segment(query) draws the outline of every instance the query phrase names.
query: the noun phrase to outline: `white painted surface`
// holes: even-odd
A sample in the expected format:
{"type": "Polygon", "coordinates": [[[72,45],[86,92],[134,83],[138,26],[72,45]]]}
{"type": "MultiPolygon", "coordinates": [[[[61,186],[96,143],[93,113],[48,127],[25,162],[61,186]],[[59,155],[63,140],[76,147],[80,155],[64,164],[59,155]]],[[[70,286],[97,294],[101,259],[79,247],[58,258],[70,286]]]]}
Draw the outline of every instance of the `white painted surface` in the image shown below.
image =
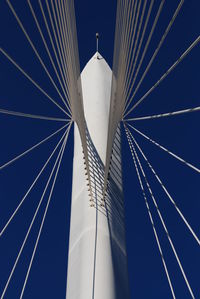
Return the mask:
{"type": "MultiPolygon", "coordinates": [[[[67,289],[67,299],[109,299],[128,298],[126,254],[125,239],[118,232],[111,237],[108,219],[105,215],[99,212],[94,207],[90,207],[89,196],[83,161],[83,157],[81,143],[78,129],[75,124],[74,135],[74,150],[73,173],[72,198],[71,215],[70,236],[68,266],[67,289]],[[113,239],[114,246],[111,248],[111,239],[113,239]],[[113,260],[113,256],[117,257],[117,268],[116,261],[113,260]],[[113,255],[113,248],[117,253],[113,255]]],[[[83,98],[85,117],[90,135],[98,153],[103,163],[105,164],[108,123],[112,74],[111,70],[105,61],[97,52],[88,63],[81,74],[83,98]]],[[[117,226],[114,230],[118,231],[117,226]]]]}

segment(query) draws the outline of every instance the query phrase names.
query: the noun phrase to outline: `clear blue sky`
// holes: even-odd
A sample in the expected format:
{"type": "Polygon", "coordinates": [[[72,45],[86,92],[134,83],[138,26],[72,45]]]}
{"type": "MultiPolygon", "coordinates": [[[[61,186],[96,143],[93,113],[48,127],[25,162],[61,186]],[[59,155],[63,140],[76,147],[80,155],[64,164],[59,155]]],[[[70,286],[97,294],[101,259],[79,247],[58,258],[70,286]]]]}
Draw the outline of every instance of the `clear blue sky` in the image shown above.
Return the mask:
{"type": "MultiPolygon", "coordinates": [[[[169,288],[139,185],[126,139],[123,131],[122,144],[123,166],[126,219],[128,262],[130,280],[131,298],[138,299],[171,299],[169,288]]],[[[73,148],[73,136],[72,131],[69,141],[37,251],[24,295],[24,299],[57,298],[65,298],[68,241],[70,214],[71,181],[73,148]]],[[[173,111],[200,106],[199,93],[200,78],[199,45],[186,58],[135,111],[132,115],[142,116],[173,111]]],[[[199,220],[200,201],[199,182],[199,174],[187,167],[139,136],[134,135],[171,194],[196,233],[200,237],[199,220]]],[[[95,51],[95,33],[100,32],[99,50],[112,68],[115,21],[116,1],[75,0],[80,61],[81,71],[95,51]]],[[[200,163],[199,112],[167,118],[137,122],[136,127],[189,162],[199,167],[200,163]]],[[[186,0],[161,50],[138,93],[136,101],[146,92],[189,46],[199,34],[199,20],[200,2],[196,0],[186,0]]],[[[0,172],[0,228],[2,228],[7,219],[27,190],[38,172],[58,141],[60,135],[0,172]]],[[[63,117],[63,115],[0,54],[0,108],[30,113],[63,117]]],[[[199,247],[185,227],[177,213],[143,161],[142,161],[157,200],[196,298],[200,298],[200,256],[199,247]]],[[[0,114],[0,165],[44,138],[62,125],[54,122],[24,119],[0,114]]],[[[0,4],[0,47],[4,48],[40,85],[59,101],[58,97],[4,0],[0,4]]],[[[52,162],[10,226],[0,240],[0,293],[1,293],[11,269],[43,190],[49,172],[53,164],[52,162]]],[[[190,296],[159,220],[149,198],[150,204],[176,294],[178,299],[186,299],[190,296]]],[[[6,294],[5,298],[18,299],[20,293],[44,209],[43,205],[6,294]]],[[[48,66],[50,65],[26,1],[11,0],[23,23],[48,66]]],[[[178,0],[168,0],[165,4],[143,66],[143,71],[179,2],[178,0]]],[[[155,1],[151,23],[160,2],[155,1]]],[[[41,20],[37,1],[32,1],[34,7],[41,20]]]]}

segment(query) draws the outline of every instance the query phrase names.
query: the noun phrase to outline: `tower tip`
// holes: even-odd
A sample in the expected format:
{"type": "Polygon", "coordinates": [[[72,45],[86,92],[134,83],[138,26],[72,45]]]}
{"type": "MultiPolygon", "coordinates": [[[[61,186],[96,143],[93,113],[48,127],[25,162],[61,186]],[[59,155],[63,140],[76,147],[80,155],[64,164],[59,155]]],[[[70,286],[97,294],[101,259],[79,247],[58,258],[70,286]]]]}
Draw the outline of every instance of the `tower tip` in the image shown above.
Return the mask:
{"type": "Polygon", "coordinates": [[[97,31],[96,36],[96,52],[98,52],[98,45],[99,37],[99,33],[97,31]]]}

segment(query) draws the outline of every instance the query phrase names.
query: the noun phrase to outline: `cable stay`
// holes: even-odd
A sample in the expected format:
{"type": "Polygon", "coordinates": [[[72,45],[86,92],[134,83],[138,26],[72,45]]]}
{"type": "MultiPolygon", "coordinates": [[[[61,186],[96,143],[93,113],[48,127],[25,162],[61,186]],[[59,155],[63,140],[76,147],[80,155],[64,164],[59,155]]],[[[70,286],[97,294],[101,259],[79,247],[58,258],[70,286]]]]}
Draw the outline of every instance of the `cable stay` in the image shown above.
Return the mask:
{"type": "MultiPolygon", "coordinates": [[[[141,78],[134,91],[133,95],[129,101],[127,105],[124,113],[125,113],[133,99],[136,93],[143,81],[147,73],[150,68],[160,49],[165,40],[165,39],[173,24],[184,2],[184,0],[181,0],[167,27],[160,41],[145,70],[141,78]]],[[[130,91],[131,93],[134,84],[136,80],[145,55],[147,49],[146,49],[139,63],[135,76],[129,89],[129,92],[127,96],[126,94],[126,104],[130,96],[130,91]]],[[[152,33],[153,35],[153,32],[152,33]]],[[[147,42],[148,44],[148,41],[147,42]]]]}
{"type": "Polygon", "coordinates": [[[126,127],[128,131],[128,132],[136,146],[140,152],[146,162],[154,175],[162,188],[169,199],[178,213],[189,230],[193,236],[196,241],[197,241],[198,245],[200,245],[200,241],[199,239],[188,222],[184,216],[168,191],[158,175],[151,164],[150,163],[146,156],[137,142],[128,128],[126,127]]]}
{"type": "MultiPolygon", "coordinates": [[[[119,11],[120,9],[121,15],[121,20],[117,18],[116,22],[119,23],[119,28],[116,32],[115,43],[115,52],[118,52],[117,57],[114,55],[113,71],[117,79],[117,89],[116,94],[120,93],[122,89],[123,80],[126,76],[130,62],[130,54],[132,51],[133,43],[135,42],[135,38],[136,32],[139,16],[141,4],[141,1],[130,1],[126,1],[125,6],[123,5],[121,6],[122,3],[119,0],[118,7],[119,11]],[[121,52],[123,52],[123,55],[120,55],[121,52]],[[119,48],[119,51],[116,50],[119,48]]],[[[120,97],[118,94],[118,98],[120,97]]]]}
{"type": "Polygon", "coordinates": [[[52,157],[56,151],[60,144],[63,140],[67,133],[70,129],[70,127],[68,127],[59,141],[49,157],[36,177],[26,193],[20,202],[15,210],[12,214],[9,219],[4,226],[0,232],[0,237],[1,237],[16,214],[31,191],[35,185],[41,175],[45,169],[52,157]]]}
{"type": "MultiPolygon", "coordinates": [[[[79,62],[78,55],[77,36],[76,31],[75,16],[73,3],[63,2],[59,3],[51,1],[50,3],[46,0],[45,2],[52,30],[59,56],[58,58],[52,37],[51,32],[44,11],[42,4],[42,1],[39,1],[40,8],[42,13],[45,24],[56,58],[60,70],[59,57],[62,65],[62,70],[65,75],[65,79],[67,82],[67,88],[69,92],[69,100],[70,106],[72,113],[72,119],[77,123],[79,130],[83,147],[85,161],[88,175],[89,175],[89,170],[87,150],[86,131],[86,126],[83,109],[81,82],[79,62]]],[[[90,185],[90,178],[89,183],[90,185]]]]}
{"type": "MultiPolygon", "coordinates": [[[[54,23],[53,18],[49,5],[48,1],[45,1],[51,26],[53,33],[53,38],[54,36],[56,46],[58,51],[59,57],[59,59],[58,60],[57,52],[55,48],[54,43],[48,24],[45,14],[43,9],[41,0],[39,0],[40,7],[42,12],[43,18],[45,22],[45,23],[53,49],[54,49],[54,53],[57,58],[57,62],[58,62],[60,58],[60,61],[62,65],[62,71],[64,72],[65,76],[65,80],[69,81],[68,75],[68,71],[66,65],[66,58],[63,53],[63,49],[62,48],[61,50],[61,46],[58,40],[54,23]],[[61,51],[62,50],[62,54],[61,51]]],[[[60,63],[59,64],[60,66],[60,63]]]]}
{"type": "MultiPolygon", "coordinates": [[[[55,8],[53,7],[53,3],[52,1],[53,12],[56,19],[56,13],[59,17],[58,20],[58,24],[56,21],[56,27],[58,36],[61,43],[63,54],[64,52],[65,59],[68,64],[68,66],[70,78],[73,77],[72,82],[74,82],[74,84],[77,84],[77,79],[76,74],[79,74],[80,72],[79,68],[77,67],[78,61],[78,55],[76,48],[73,43],[69,42],[74,39],[73,38],[72,27],[68,19],[69,15],[66,20],[65,12],[65,8],[62,2],[62,8],[60,2],[55,2],[55,8]],[[76,56],[75,54],[76,51],[76,56]]],[[[66,13],[67,15],[68,13],[68,9],[66,13]]]]}
{"type": "MultiPolygon", "coordinates": [[[[57,41],[57,37],[55,36],[56,45],[58,50],[59,58],[58,57],[57,53],[52,36],[44,11],[41,1],[42,0],[39,0],[39,4],[40,8],[43,18],[49,38],[51,43],[58,67],[62,77],[65,86],[68,91],[68,95],[69,93],[69,87],[68,85],[69,81],[69,77],[66,68],[66,63],[64,63],[63,59],[60,52],[59,46],[57,41]],[[59,60],[60,57],[60,62],[59,60]],[[60,63],[61,61],[61,65],[60,63]]],[[[54,26],[53,22],[50,17],[51,24],[52,22],[53,25],[52,29],[54,34],[54,26]]]]}
{"type": "Polygon", "coordinates": [[[78,127],[82,143],[84,160],[85,160],[86,171],[88,179],[89,189],[91,193],[91,186],[90,173],[88,153],[89,149],[88,148],[88,142],[86,134],[87,130],[84,112],[82,94],[82,88],[81,81],[79,60],[78,45],[76,29],[75,10],[73,1],[69,3],[65,1],[65,3],[61,2],[62,8],[62,14],[63,18],[64,26],[65,39],[68,46],[65,46],[65,49],[69,58],[68,61],[71,63],[69,64],[70,70],[70,80],[71,84],[70,88],[72,93],[72,104],[71,102],[72,110],[72,116],[78,127]]]}
{"type": "MultiPolygon", "coordinates": [[[[42,195],[38,205],[31,222],[25,237],[23,242],[19,251],[16,259],[12,269],[5,286],[1,296],[1,299],[5,298],[4,297],[16,267],[23,250],[30,233],[33,225],[34,223],[39,210],[42,203],[48,187],[49,185],[54,172],[57,165],[58,164],[57,170],[54,178],[54,182],[57,175],[57,173],[59,169],[60,164],[60,160],[61,162],[65,147],[67,139],[66,137],[63,142],[62,146],[58,154],[57,158],[55,162],[52,170],[49,177],[42,195]]],[[[54,187],[55,183],[53,182],[51,190],[46,207],[45,212],[45,218],[47,212],[46,211],[48,208],[51,197],[52,191],[54,187]]],[[[43,220],[42,223],[44,222],[43,220]]]]}
{"type": "Polygon", "coordinates": [[[190,52],[200,41],[200,37],[199,35],[196,39],[189,47],[176,61],[161,77],[145,94],[145,95],[141,96],[143,97],[135,103],[132,107],[125,115],[125,117],[143,101],[158,85],[168,76],[171,72],[190,52]]]}
{"type": "MultiPolygon", "coordinates": [[[[85,163],[86,161],[86,169],[89,179],[89,186],[90,184],[90,173],[88,159],[88,153],[86,135],[86,125],[83,108],[82,92],[80,70],[78,54],[76,27],[74,8],[73,3],[63,2],[57,4],[57,2],[54,4],[52,0],[50,5],[47,0],[45,1],[54,36],[61,61],[61,63],[63,59],[63,70],[65,70],[68,82],[69,96],[70,105],[72,113],[72,118],[77,124],[79,130],[83,148],[85,163]]],[[[41,9],[42,9],[41,1],[40,3],[39,1],[41,9]]],[[[44,12],[43,15],[44,18],[44,12]]]]}
{"type": "Polygon", "coordinates": [[[36,115],[24,113],[19,112],[15,111],[12,111],[4,109],[0,109],[0,113],[3,114],[17,116],[28,118],[34,119],[45,120],[55,121],[64,122],[69,122],[70,120],[71,119],[63,118],[49,117],[41,115],[36,115]]]}
{"type": "Polygon", "coordinates": [[[59,74],[58,73],[57,69],[54,62],[48,47],[40,26],[38,20],[36,16],[33,8],[31,4],[30,0],[28,0],[28,4],[36,25],[39,32],[44,45],[47,53],[51,62],[52,65],[55,72],[60,85],[63,92],[67,101],[67,104],[65,100],[64,103],[66,107],[70,112],[71,114],[70,104],[68,99],[69,95],[70,94],[67,94],[68,91],[65,86],[65,89],[64,87],[59,74]]]}
{"type": "MultiPolygon", "coordinates": [[[[71,58],[70,59],[71,63],[70,64],[70,71],[73,75],[73,79],[76,84],[77,80],[79,81],[80,73],[79,57],[78,48],[77,43],[78,45],[76,30],[76,23],[75,18],[74,5],[72,8],[74,9],[70,9],[69,5],[67,5],[66,1],[65,3],[61,3],[62,7],[60,7],[60,3],[58,2],[60,10],[60,12],[62,16],[61,20],[63,29],[62,29],[64,45],[63,44],[64,49],[66,52],[66,56],[71,58]],[[74,41],[73,43],[70,41],[74,41]],[[75,41],[74,39],[75,36],[75,41]]],[[[55,1],[56,6],[57,8],[57,4],[55,1]]]]}
{"type": "Polygon", "coordinates": [[[4,164],[0,166],[0,170],[1,170],[13,163],[24,156],[28,153],[32,151],[32,150],[36,148],[51,138],[65,128],[68,124],[65,124],[65,125],[50,135],[43,139],[41,141],[34,145],[33,146],[22,153],[18,155],[9,161],[4,164]]]}
{"type": "Polygon", "coordinates": [[[146,139],[150,141],[152,143],[159,147],[161,149],[168,153],[168,154],[172,156],[186,165],[199,173],[200,173],[200,169],[194,166],[190,163],[186,161],[177,155],[167,149],[163,146],[158,143],[134,127],[132,125],[128,124],[128,126],[129,126],[135,131],[146,139]]]}
{"type": "MultiPolygon", "coordinates": [[[[65,49],[63,45],[63,41],[61,36],[60,33],[56,16],[55,9],[53,2],[51,0],[51,6],[53,13],[53,17],[52,15],[48,1],[46,0],[46,4],[48,12],[50,18],[51,26],[53,30],[54,37],[56,41],[56,45],[59,50],[60,59],[62,59],[64,63],[66,71],[69,77],[70,77],[70,74],[71,70],[67,68],[69,68],[69,62],[68,64],[69,57],[67,57],[65,49]]],[[[71,61],[70,62],[71,64],[71,61]]]]}
{"type": "MultiPolygon", "coordinates": [[[[116,29],[115,38],[114,56],[113,65],[113,72],[117,78],[120,69],[120,73],[119,76],[123,76],[121,75],[124,74],[124,68],[126,65],[127,58],[128,54],[128,50],[127,50],[129,42],[130,42],[130,36],[132,35],[133,30],[135,27],[135,17],[136,13],[137,1],[125,1],[125,3],[122,10],[122,7],[121,9],[122,4],[119,0],[117,7],[116,29]],[[122,50],[125,55],[119,55],[119,54],[122,50]]],[[[116,86],[120,89],[120,83],[116,86]]],[[[117,80],[121,83],[119,79],[117,80]]],[[[133,42],[132,38],[131,42],[133,42]]]]}
{"type": "Polygon", "coordinates": [[[192,108],[176,111],[174,112],[170,112],[161,114],[146,116],[136,117],[123,120],[125,121],[134,121],[150,119],[155,119],[163,117],[167,117],[177,115],[186,113],[195,112],[200,110],[200,106],[192,108]]]}
{"type": "MultiPolygon", "coordinates": [[[[64,47],[64,41],[63,36],[60,32],[59,27],[61,23],[60,24],[60,19],[58,18],[58,23],[57,21],[55,9],[53,2],[51,2],[52,12],[53,10],[53,18],[48,2],[49,1],[46,1],[46,5],[48,10],[48,13],[50,18],[51,24],[56,42],[57,47],[59,51],[60,59],[62,59],[64,62],[66,71],[69,77],[71,76],[73,72],[71,67],[72,59],[71,61],[71,56],[68,56],[68,54],[66,50],[67,49],[69,48],[69,44],[67,42],[64,47]],[[54,17],[54,22],[53,21],[53,20],[54,17]],[[58,24],[59,21],[59,26],[58,24]],[[54,23],[55,23],[55,27],[54,24],[54,23]]],[[[57,14],[59,17],[58,8],[56,5],[57,14]]],[[[70,28],[66,28],[67,31],[71,29],[70,28]]]]}
{"type": "Polygon", "coordinates": [[[170,236],[164,220],[159,209],[157,202],[154,196],[151,188],[148,181],[141,164],[138,156],[135,149],[134,145],[132,143],[132,148],[133,150],[139,166],[143,176],[148,189],[155,207],[161,222],[167,237],[171,247],[176,259],[182,274],[188,289],[192,298],[195,299],[193,292],[190,285],[183,268],[177,253],[171,238],[170,236]]]}
{"type": "Polygon", "coordinates": [[[67,64],[68,73],[70,78],[71,86],[71,88],[77,87],[77,81],[80,76],[79,60],[78,57],[79,56],[77,42],[76,33],[75,29],[73,32],[73,29],[76,25],[75,20],[74,7],[69,7],[65,1],[65,3],[61,2],[55,2],[55,8],[52,0],[51,3],[55,20],[56,28],[59,40],[60,40],[61,48],[67,64]],[[57,21],[56,14],[58,17],[58,23],[57,21]]]}
{"type": "Polygon", "coordinates": [[[67,32],[71,31],[71,24],[69,23],[66,24],[65,19],[64,21],[65,16],[63,2],[62,5],[62,9],[61,7],[61,3],[59,2],[55,2],[55,8],[53,2],[51,2],[52,10],[53,8],[53,13],[55,20],[57,35],[59,39],[62,54],[66,63],[66,66],[68,70],[68,74],[71,78],[71,74],[75,75],[72,66],[73,60],[72,62],[71,56],[74,49],[70,49],[70,38],[72,37],[68,37],[69,33],[67,35],[67,32]],[[57,19],[56,17],[57,14],[57,19]],[[58,22],[57,20],[58,18],[58,22]]]}
{"type": "MultiPolygon", "coordinates": [[[[66,49],[70,47],[69,42],[67,39],[64,28],[63,16],[63,12],[61,8],[60,3],[59,4],[59,8],[57,2],[55,2],[55,6],[52,0],[51,3],[51,4],[55,21],[57,34],[62,51],[64,54],[65,60],[67,56],[67,53],[66,49]],[[56,17],[57,15],[57,19],[56,17]]],[[[71,31],[71,26],[66,26],[69,28],[66,31],[71,31]]],[[[63,9],[64,11],[64,8],[63,9]]]]}
{"type": "MultiPolygon", "coordinates": [[[[34,258],[42,231],[43,227],[45,221],[49,206],[52,196],[57,178],[60,167],[62,160],[68,137],[69,133],[69,130],[64,140],[64,144],[61,155],[60,156],[57,168],[52,185],[48,199],[41,223],[37,237],[33,251],[29,265],[24,282],[22,290],[20,295],[20,299],[22,299],[29,276],[34,258]]],[[[71,125],[70,126],[71,128],[71,125]]]]}
{"type": "Polygon", "coordinates": [[[135,26],[135,22],[136,9],[138,1],[126,1],[123,4],[122,1],[118,1],[117,6],[116,31],[115,29],[115,41],[113,63],[113,69],[112,82],[111,95],[109,115],[109,124],[108,133],[106,154],[105,173],[103,193],[103,201],[105,198],[110,162],[113,142],[118,123],[121,119],[120,113],[121,99],[115,97],[116,89],[120,89],[120,83],[119,79],[124,73],[124,68],[126,64],[123,62],[126,60],[125,55],[120,55],[121,50],[125,54],[127,53],[126,49],[128,44],[127,40],[129,37],[128,32],[128,28],[132,27],[131,28],[131,32],[135,26]],[[134,11],[132,15],[132,10],[134,11]]]}
{"type": "Polygon", "coordinates": [[[33,43],[25,29],[22,23],[16,13],[14,9],[9,0],[6,0],[7,3],[14,16],[15,17],[18,24],[23,32],[29,43],[40,63],[50,80],[60,97],[65,105],[66,105],[66,103],[63,97],[54,81],[49,72],[46,66],[41,58],[41,57],[35,47],[33,43]]]}
{"type": "Polygon", "coordinates": [[[173,299],[177,299],[176,298],[172,284],[169,274],[167,266],[165,260],[164,256],[159,239],[156,229],[153,219],[148,202],[147,198],[142,181],[137,165],[135,155],[133,150],[131,140],[128,131],[125,126],[125,130],[129,146],[133,160],[137,175],[144,199],[146,207],[148,212],[148,216],[149,216],[153,231],[157,244],[158,248],[161,258],[164,268],[167,278],[168,282],[171,292],[173,299]]]}
{"type": "MultiPolygon", "coordinates": [[[[69,82],[74,81],[74,79],[72,80],[72,76],[74,77],[75,76],[73,72],[74,72],[71,65],[72,65],[72,52],[70,53],[69,44],[70,44],[70,41],[69,40],[66,42],[65,46],[62,43],[63,41],[61,42],[61,37],[59,32],[58,23],[56,18],[55,8],[54,8],[53,3],[51,2],[52,10],[53,10],[53,16],[52,16],[51,10],[48,1],[45,0],[51,25],[56,43],[56,46],[58,50],[59,56],[62,64],[63,69],[65,73],[65,76],[69,84],[69,82]],[[54,16],[54,18],[55,20],[53,21],[53,16],[54,16]],[[54,25],[54,21],[55,21],[55,25],[54,25]],[[56,25],[56,28],[55,28],[55,25],[56,25]]],[[[69,31],[71,27],[70,23],[69,26],[68,26],[65,24],[65,31],[69,31]]],[[[78,84],[75,82],[75,84],[71,84],[73,89],[75,88],[76,84],[78,84]]],[[[72,105],[72,100],[70,95],[70,107],[72,105]]],[[[68,89],[70,94],[70,86],[68,86],[68,89]]],[[[40,5],[42,7],[42,4],[40,3],[40,5]]],[[[64,10],[64,7],[63,7],[63,10],[64,10]]],[[[49,35],[50,35],[50,32],[49,32],[49,35]]],[[[52,43],[54,42],[52,41],[52,43]]],[[[70,40],[73,41],[73,40],[70,40]]],[[[72,43],[73,44],[73,42],[72,43]]],[[[53,46],[53,44],[52,45],[53,46]]]]}
{"type": "Polygon", "coordinates": [[[1,48],[0,47],[0,52],[17,68],[33,85],[37,87],[37,89],[41,91],[49,100],[53,103],[64,113],[71,119],[71,115],[67,112],[54,100],[53,99],[50,95],[48,95],[46,91],[39,86],[38,83],[31,78],[10,56],[1,48]]]}
{"type": "MultiPolygon", "coordinates": [[[[165,0],[162,0],[159,7],[155,18],[150,32],[148,36],[148,38],[143,51],[142,54],[142,56],[140,60],[139,64],[135,73],[135,75],[132,81],[131,87],[126,89],[128,90],[129,88],[129,94],[132,89],[133,85],[135,82],[138,73],[144,58],[147,51],[152,37],[158,21],[160,15],[165,2],[165,0]]],[[[127,106],[128,95],[127,97],[126,95],[125,100],[125,106],[127,106]]]]}
{"type": "Polygon", "coordinates": [[[141,48],[143,41],[146,30],[149,20],[149,19],[152,9],[154,2],[154,0],[151,0],[151,2],[148,11],[145,21],[145,22],[142,33],[139,44],[135,57],[132,54],[132,60],[131,67],[129,67],[129,71],[127,75],[124,79],[125,81],[126,79],[125,86],[125,87],[123,91],[123,95],[128,92],[129,87],[131,78],[132,78],[134,73],[138,58],[138,57],[140,53],[141,48]],[[133,58],[135,58],[134,61],[134,65],[133,62],[133,58]],[[133,67],[132,65],[133,63],[133,67]]]}
{"type": "MultiPolygon", "coordinates": [[[[137,10],[138,11],[135,11],[134,12],[132,22],[133,24],[134,22],[133,33],[128,31],[128,35],[129,39],[131,39],[130,43],[131,43],[129,47],[128,42],[127,40],[126,57],[126,58],[124,62],[124,78],[120,78],[123,79],[127,77],[127,71],[129,67],[129,65],[131,69],[132,61],[132,60],[134,56],[137,45],[139,35],[141,27],[141,22],[142,16],[140,19],[140,21],[139,25],[138,25],[140,9],[141,5],[141,1],[140,0],[137,6],[137,10]],[[135,12],[136,12],[136,18],[135,17],[135,12]],[[134,43],[134,47],[133,49],[133,45],[134,43]],[[132,56],[131,54],[132,52],[132,56]],[[131,58],[131,62],[130,60],[131,58]]],[[[144,14],[144,10],[146,6],[146,2],[145,0],[143,7],[142,17],[143,16],[144,14]]],[[[129,20],[129,24],[131,23],[129,20]]],[[[134,9],[135,10],[136,6],[134,9]]]]}
{"type": "MultiPolygon", "coordinates": [[[[141,18],[138,27],[139,10],[140,12],[141,1],[137,2],[133,1],[131,8],[131,11],[127,11],[129,6],[124,6],[122,1],[118,1],[118,10],[116,24],[122,20],[121,29],[120,31],[120,27],[116,30],[115,37],[114,57],[113,62],[113,73],[110,104],[109,119],[108,133],[107,144],[106,156],[105,175],[104,194],[103,198],[105,197],[109,168],[113,142],[117,127],[123,116],[125,103],[126,98],[122,94],[124,81],[127,73],[127,68],[132,67],[127,64],[127,60],[130,61],[130,56],[133,50],[128,47],[124,47],[128,45],[126,38],[132,38],[131,43],[133,43],[135,39],[135,35],[137,27],[139,30],[141,18]],[[131,28],[131,34],[127,31],[131,28]],[[119,18],[121,12],[122,19],[119,18]],[[128,14],[129,18],[126,17],[126,13],[128,14]]],[[[158,11],[156,15],[150,35],[154,30],[160,14],[162,10],[165,0],[162,0],[159,7],[158,11]]],[[[150,36],[148,39],[150,43],[150,36]]],[[[136,36],[137,39],[137,33],[136,36]]]]}

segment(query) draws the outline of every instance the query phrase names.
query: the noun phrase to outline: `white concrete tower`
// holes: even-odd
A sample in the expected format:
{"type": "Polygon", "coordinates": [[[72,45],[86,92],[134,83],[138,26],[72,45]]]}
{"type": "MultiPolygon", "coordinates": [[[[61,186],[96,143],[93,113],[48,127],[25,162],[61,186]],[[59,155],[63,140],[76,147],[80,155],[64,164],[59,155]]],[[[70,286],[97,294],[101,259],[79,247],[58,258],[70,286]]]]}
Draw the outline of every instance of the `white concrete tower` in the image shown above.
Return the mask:
{"type": "MultiPolygon", "coordinates": [[[[94,147],[92,151],[94,155],[93,159],[97,161],[93,166],[94,176],[90,179],[94,182],[93,187],[93,202],[89,195],[84,165],[81,142],[79,133],[76,123],[74,129],[74,151],[72,195],[71,212],[70,235],[68,263],[67,288],[67,299],[129,299],[128,277],[124,221],[123,196],[122,188],[120,190],[121,180],[121,157],[119,153],[113,160],[117,166],[117,174],[109,181],[112,194],[104,206],[102,206],[102,198],[99,191],[102,184],[102,170],[105,164],[110,100],[112,72],[108,65],[98,52],[96,53],[87,64],[81,75],[84,109],[85,117],[89,134],[94,147]]],[[[120,140],[120,133],[117,139],[120,140]]],[[[120,147],[120,141],[118,147],[120,147]]]]}

